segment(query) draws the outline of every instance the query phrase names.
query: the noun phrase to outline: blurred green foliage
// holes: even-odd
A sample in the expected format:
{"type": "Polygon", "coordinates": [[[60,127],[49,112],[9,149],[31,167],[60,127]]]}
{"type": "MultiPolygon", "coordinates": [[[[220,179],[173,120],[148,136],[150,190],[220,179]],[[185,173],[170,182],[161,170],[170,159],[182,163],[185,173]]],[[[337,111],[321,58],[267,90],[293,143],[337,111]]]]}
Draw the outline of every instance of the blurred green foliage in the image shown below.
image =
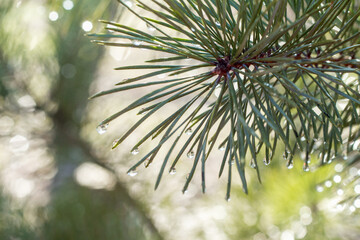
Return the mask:
{"type": "MultiPolygon", "coordinates": [[[[30,120],[40,113],[45,115],[50,122],[47,127],[16,129],[9,133],[0,132],[0,171],[2,176],[9,170],[6,166],[21,159],[25,160],[30,158],[30,154],[18,155],[14,154],[2,155],[13,136],[27,130],[31,139],[41,139],[45,144],[45,151],[49,153],[54,174],[49,177],[42,177],[42,171],[35,171],[32,176],[46,182],[49,198],[45,205],[34,205],[32,198],[42,194],[35,186],[32,195],[27,198],[17,198],[4,190],[0,195],[0,239],[20,239],[24,240],[39,239],[47,240],[54,239],[87,239],[180,239],[184,238],[205,239],[212,235],[210,231],[216,228],[222,233],[222,239],[252,239],[256,240],[273,239],[288,239],[284,231],[289,230],[288,234],[296,234],[296,228],[306,228],[306,234],[303,239],[315,240],[320,239],[358,239],[360,225],[357,219],[358,209],[350,213],[346,211],[333,213],[331,207],[327,207],[326,200],[336,199],[336,190],[340,185],[326,188],[322,193],[315,191],[317,185],[334,176],[334,163],[312,172],[304,173],[295,160],[295,168],[291,170],[286,169],[285,162],[275,161],[262,174],[263,184],[257,184],[255,171],[247,171],[252,189],[247,197],[234,183],[233,195],[229,204],[222,199],[218,203],[224,207],[217,215],[226,212],[226,217],[215,221],[216,225],[201,225],[201,216],[195,212],[206,212],[211,210],[223,192],[213,194],[211,199],[197,193],[188,200],[185,195],[181,198],[184,206],[179,206],[174,192],[179,190],[182,183],[164,185],[163,190],[167,192],[167,197],[152,191],[153,185],[138,179],[132,179],[128,185],[120,178],[116,178],[116,186],[109,190],[96,190],[81,186],[74,180],[75,171],[83,162],[93,162],[115,175],[117,172],[106,165],[108,159],[99,157],[88,133],[83,133],[83,126],[87,124],[89,87],[94,82],[105,50],[90,43],[81,27],[85,20],[94,21],[100,18],[113,19],[123,11],[117,8],[116,0],[98,1],[94,0],[76,1],[72,10],[64,10],[63,1],[21,1],[1,0],[0,5],[0,130],[2,130],[1,120],[3,116],[11,116],[16,124],[22,119],[30,120]],[[20,106],[18,99],[24,95],[30,95],[36,103],[36,107],[31,111],[20,106]],[[301,224],[301,208],[304,213],[311,210],[312,223],[301,224]],[[58,19],[53,22],[48,19],[50,11],[57,11],[58,19]],[[136,184],[140,191],[136,194],[130,194],[129,189],[136,184]],[[188,231],[190,225],[198,227],[195,233],[188,231]],[[148,195],[141,195],[143,188],[148,195]],[[179,214],[180,207],[186,208],[179,214]],[[179,228],[166,228],[175,225],[179,228]],[[163,199],[158,201],[157,194],[163,199]]],[[[11,182],[1,181],[5,190],[6,184],[13,186],[11,182]]]]}
{"type": "MultiPolygon", "coordinates": [[[[263,185],[254,183],[255,190],[249,193],[249,198],[241,198],[237,204],[239,207],[234,209],[233,215],[241,216],[242,213],[246,217],[237,217],[230,228],[229,234],[234,236],[234,239],[241,236],[249,239],[253,236],[262,233],[268,234],[275,239],[281,239],[281,233],[287,230],[297,237],[294,239],[353,239],[351,238],[344,238],[344,231],[333,232],[334,227],[337,228],[343,224],[344,218],[348,220],[355,218],[355,216],[345,216],[341,214],[332,215],[328,211],[336,211],[334,203],[331,204],[324,208],[323,204],[324,197],[328,197],[336,195],[337,185],[325,192],[317,192],[316,188],[318,184],[330,178],[334,175],[333,165],[324,166],[316,170],[316,173],[307,173],[302,171],[302,166],[296,164],[295,160],[295,168],[290,170],[277,166],[264,170],[263,185]],[[249,226],[246,228],[240,228],[236,226],[249,226]]],[[[355,222],[349,222],[348,226],[352,234],[359,231],[359,225],[355,222]]],[[[236,199],[240,199],[241,189],[237,189],[236,199]]],[[[300,159],[294,159],[300,162],[300,159]]]]}
{"type": "Polygon", "coordinates": [[[45,139],[53,157],[56,174],[51,181],[49,188],[51,194],[50,201],[47,206],[38,208],[39,214],[35,214],[37,230],[30,228],[29,217],[23,216],[24,212],[34,208],[29,202],[18,202],[10,198],[1,198],[1,220],[0,239],[161,239],[160,235],[137,200],[131,198],[128,192],[119,181],[112,191],[93,190],[78,186],[74,181],[74,170],[85,161],[99,161],[93,153],[86,139],[81,136],[81,129],[88,100],[88,88],[95,78],[101,57],[104,51],[90,43],[82,27],[84,20],[93,21],[102,17],[110,18],[119,13],[114,1],[42,1],[28,2],[4,0],[0,4],[0,90],[1,96],[0,101],[4,103],[0,108],[1,113],[19,118],[31,118],[37,113],[44,113],[51,121],[52,130],[45,132],[38,131],[32,134],[33,139],[40,137],[45,139]],[[17,98],[25,94],[36,101],[36,109],[24,113],[17,98]],[[19,204],[19,210],[11,211],[12,206],[19,204]],[[56,14],[53,20],[49,19],[51,13],[56,14]],[[17,23],[20,28],[14,28],[17,23]],[[28,26],[35,27],[29,30],[28,26]]]}
{"type": "Polygon", "coordinates": [[[28,222],[24,218],[24,212],[21,208],[15,207],[12,203],[10,198],[0,193],[0,239],[25,239],[27,240],[36,239],[36,235],[34,230],[28,222]]]}
{"type": "Polygon", "coordinates": [[[54,201],[46,214],[48,218],[44,225],[43,230],[44,239],[62,240],[63,239],[75,240],[102,239],[131,239],[135,240],[140,239],[157,239],[148,231],[147,226],[143,226],[143,222],[141,222],[137,212],[128,205],[121,192],[118,188],[112,191],[96,190],[92,190],[69,184],[61,190],[54,194],[54,201]]]}

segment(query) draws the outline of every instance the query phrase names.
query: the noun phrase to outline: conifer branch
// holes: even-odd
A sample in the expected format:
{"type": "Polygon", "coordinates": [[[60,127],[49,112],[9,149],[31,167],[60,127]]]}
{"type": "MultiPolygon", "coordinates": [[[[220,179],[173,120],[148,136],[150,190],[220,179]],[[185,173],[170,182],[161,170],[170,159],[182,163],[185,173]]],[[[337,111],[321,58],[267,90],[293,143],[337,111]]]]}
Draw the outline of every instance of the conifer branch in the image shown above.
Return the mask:
{"type": "Polygon", "coordinates": [[[180,158],[185,154],[194,161],[183,190],[185,192],[197,168],[201,168],[202,189],[205,193],[205,179],[206,161],[217,144],[224,154],[219,173],[220,177],[227,164],[228,170],[228,184],[226,197],[230,198],[232,167],[236,168],[246,193],[247,187],[245,172],[246,161],[255,170],[260,181],[259,157],[264,155],[264,162],[266,166],[273,161],[276,150],[282,142],[285,147],[284,154],[288,168],[292,168],[295,154],[303,153],[303,169],[308,172],[311,156],[318,152],[320,166],[355,150],[353,146],[359,146],[360,100],[359,18],[360,14],[359,4],[353,0],[280,0],[276,1],[264,0],[253,1],[247,0],[207,0],[203,1],[193,0],[151,0],[153,6],[140,0],[136,1],[138,7],[145,10],[154,17],[143,16],[120,0],[121,4],[147,24],[156,34],[152,34],[110,21],[103,21],[112,33],[91,35],[96,43],[109,46],[140,48],[167,53],[169,57],[147,61],[146,65],[132,66],[121,66],[116,70],[149,69],[154,71],[118,83],[119,87],[103,91],[92,96],[93,98],[137,88],[160,84],[160,87],[137,100],[124,109],[103,121],[99,129],[104,129],[105,125],[131,110],[145,105],[144,116],[122,136],[113,147],[117,146],[134,132],[137,127],[170,102],[186,97],[188,101],[152,130],[133,147],[134,151],[151,137],[160,139],[157,145],[128,171],[132,172],[144,162],[151,163],[166,142],[171,143],[160,170],[156,184],[158,188],[165,169],[170,164],[169,172],[173,173],[180,158]],[[166,62],[179,61],[189,58],[198,61],[195,65],[176,64],[171,66],[166,62]],[[168,73],[169,79],[145,83],[141,80],[168,73]],[[211,71],[204,70],[201,74],[183,77],[183,73],[193,70],[201,71],[205,67],[212,67],[211,71]],[[176,37],[167,34],[167,30],[179,32],[176,37]],[[180,139],[186,141],[179,147],[180,139]],[[211,100],[215,92],[217,99],[211,100]]]}

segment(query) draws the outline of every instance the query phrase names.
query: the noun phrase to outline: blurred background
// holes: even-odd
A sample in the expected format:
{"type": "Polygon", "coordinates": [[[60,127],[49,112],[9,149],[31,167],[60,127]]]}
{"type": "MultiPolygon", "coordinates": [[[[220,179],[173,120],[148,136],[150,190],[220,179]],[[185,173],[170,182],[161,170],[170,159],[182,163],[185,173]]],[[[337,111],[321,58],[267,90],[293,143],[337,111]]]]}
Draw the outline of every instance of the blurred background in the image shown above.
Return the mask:
{"type": "MultiPolygon", "coordinates": [[[[95,239],[217,239],[251,239],[255,240],[278,239],[282,240],[305,239],[360,239],[360,168],[356,149],[360,147],[360,141],[354,144],[354,154],[335,159],[331,164],[318,168],[314,163],[309,172],[303,172],[300,159],[295,159],[294,169],[288,169],[280,151],[269,166],[261,165],[262,184],[258,183],[255,170],[247,170],[250,194],[244,195],[239,178],[233,181],[231,201],[225,201],[227,176],[218,179],[217,174],[220,165],[219,152],[209,159],[207,193],[201,194],[200,179],[195,179],[186,194],[180,193],[191,162],[185,158],[175,174],[164,176],[158,191],[153,190],[160,163],[154,163],[147,169],[138,169],[138,175],[131,177],[126,174],[129,167],[136,162],[140,155],[150,149],[151,143],[142,148],[139,155],[133,155],[128,151],[145,132],[146,126],[136,132],[123,144],[111,152],[112,142],[140,118],[134,110],[112,123],[105,134],[99,135],[96,130],[97,124],[111,114],[128,105],[140,95],[147,93],[147,89],[125,92],[89,101],[88,97],[98,91],[110,88],[122,79],[137,75],[137,72],[115,71],[114,67],[142,63],[161,54],[138,49],[106,48],[94,44],[83,34],[104,31],[99,19],[113,20],[141,28],[150,33],[154,32],[126,11],[114,0],[0,0],[0,239],[22,240],[33,239],[95,239]]],[[[133,6],[135,2],[128,0],[128,6],[133,6]]],[[[172,103],[168,108],[175,108],[177,103],[172,103]]],[[[155,118],[148,124],[157,124],[155,118]]]]}

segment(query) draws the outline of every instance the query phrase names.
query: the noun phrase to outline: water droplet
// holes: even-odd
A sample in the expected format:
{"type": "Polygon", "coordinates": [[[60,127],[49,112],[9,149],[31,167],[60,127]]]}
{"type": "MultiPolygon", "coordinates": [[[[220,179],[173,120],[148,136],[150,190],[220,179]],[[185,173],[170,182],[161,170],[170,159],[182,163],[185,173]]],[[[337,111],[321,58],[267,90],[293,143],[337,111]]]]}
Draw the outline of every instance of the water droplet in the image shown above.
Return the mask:
{"type": "Polygon", "coordinates": [[[144,164],[145,168],[149,167],[152,163],[152,161],[150,161],[151,157],[148,157],[144,162],[144,164]]]}
{"type": "Polygon", "coordinates": [[[130,0],[124,0],[124,2],[123,0],[124,4],[130,8],[132,8],[133,4],[134,3],[130,0]]]}
{"type": "Polygon", "coordinates": [[[148,111],[145,111],[145,108],[141,108],[141,110],[136,114],[139,115],[144,115],[148,113],[148,111]]]}
{"type": "Polygon", "coordinates": [[[195,154],[193,150],[192,150],[187,153],[187,157],[191,159],[194,158],[195,154]]]}
{"type": "Polygon", "coordinates": [[[133,155],[137,155],[139,153],[139,149],[137,148],[136,148],[132,150],[131,153],[133,155]]]}
{"type": "MultiPolygon", "coordinates": [[[[267,87],[271,87],[273,86],[266,82],[263,84],[267,87]]],[[[283,124],[286,125],[287,121],[286,119],[285,121],[284,119],[283,124]]]]}
{"type": "Polygon", "coordinates": [[[225,149],[225,145],[221,145],[221,147],[220,145],[218,149],[221,151],[224,151],[225,149]]]}
{"type": "Polygon", "coordinates": [[[302,136],[300,139],[301,141],[305,141],[306,140],[305,136],[302,136]]]}
{"type": "Polygon", "coordinates": [[[226,197],[225,199],[227,202],[231,201],[231,198],[230,197],[226,197]]]}
{"type": "Polygon", "coordinates": [[[112,144],[112,148],[115,148],[113,147],[117,146],[117,144],[119,140],[120,139],[115,139],[112,144]]]}
{"type": "Polygon", "coordinates": [[[253,158],[250,162],[250,167],[255,169],[257,167],[256,164],[255,160],[253,158]]]}
{"type": "Polygon", "coordinates": [[[192,30],[190,31],[195,32],[195,29],[193,28],[190,29],[192,30]]]}
{"type": "Polygon", "coordinates": [[[169,174],[171,175],[175,175],[176,173],[176,169],[175,168],[171,168],[169,174]]]}
{"type": "Polygon", "coordinates": [[[303,168],[304,171],[307,172],[310,170],[308,163],[304,163],[303,168]]]}
{"type": "Polygon", "coordinates": [[[136,176],[137,175],[137,171],[136,170],[132,170],[127,173],[127,174],[132,177],[136,176]]]}
{"type": "Polygon", "coordinates": [[[265,166],[268,166],[270,164],[270,160],[269,160],[265,158],[263,160],[265,166]]]}
{"type": "Polygon", "coordinates": [[[153,33],[156,29],[157,28],[155,28],[148,23],[146,24],[149,31],[153,33]]]}
{"type": "Polygon", "coordinates": [[[99,134],[104,134],[106,132],[109,125],[107,122],[106,124],[102,124],[98,125],[96,129],[99,134]]]}
{"type": "Polygon", "coordinates": [[[287,163],[287,167],[288,169],[292,169],[294,166],[292,161],[287,163]]]}
{"type": "Polygon", "coordinates": [[[235,164],[235,160],[233,158],[230,163],[232,165],[234,165],[235,164]]]}
{"type": "Polygon", "coordinates": [[[191,135],[193,132],[194,131],[190,128],[189,128],[184,132],[188,135],[191,135]]]}
{"type": "Polygon", "coordinates": [[[219,22],[217,21],[215,22],[216,26],[221,26],[219,22]]]}
{"type": "Polygon", "coordinates": [[[139,46],[143,43],[140,41],[136,40],[132,40],[132,42],[135,46],[139,46]]]}
{"type": "Polygon", "coordinates": [[[290,155],[287,153],[283,153],[283,156],[284,160],[289,160],[290,155]]]}

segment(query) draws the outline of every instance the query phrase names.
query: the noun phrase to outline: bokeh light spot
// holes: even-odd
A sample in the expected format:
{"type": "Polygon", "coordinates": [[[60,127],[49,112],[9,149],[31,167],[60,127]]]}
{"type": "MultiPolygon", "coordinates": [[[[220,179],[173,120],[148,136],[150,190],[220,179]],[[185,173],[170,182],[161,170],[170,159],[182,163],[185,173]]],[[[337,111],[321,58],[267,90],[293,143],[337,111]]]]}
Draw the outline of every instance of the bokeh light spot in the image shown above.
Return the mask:
{"type": "Polygon", "coordinates": [[[50,21],[54,21],[58,20],[59,15],[58,14],[56,11],[52,11],[49,13],[49,17],[50,21]]]}
{"type": "Polygon", "coordinates": [[[354,205],[356,208],[360,208],[360,198],[359,198],[354,201],[354,205]]]}
{"type": "Polygon", "coordinates": [[[336,174],[333,178],[333,181],[336,183],[340,183],[342,179],[341,180],[341,176],[337,175],[336,174]]]}
{"type": "Polygon", "coordinates": [[[93,24],[89,21],[84,21],[82,24],[82,29],[86,32],[88,32],[92,30],[93,26],[93,24]]]}
{"type": "Polygon", "coordinates": [[[354,190],[355,193],[360,194],[360,184],[356,184],[358,185],[355,185],[354,190]]]}
{"type": "Polygon", "coordinates": [[[74,5],[73,1],[69,0],[65,0],[63,3],[63,8],[66,10],[71,10],[74,6],[74,5]]]}
{"type": "Polygon", "coordinates": [[[110,172],[96,164],[87,162],[81,164],[75,171],[74,175],[77,182],[81,185],[89,188],[98,189],[106,189],[111,190],[115,187],[116,183],[116,179],[110,172]]]}
{"type": "Polygon", "coordinates": [[[286,230],[281,234],[281,238],[279,239],[284,240],[293,240],[295,239],[294,232],[291,230],[286,230]]]}
{"type": "Polygon", "coordinates": [[[10,150],[14,153],[23,152],[27,151],[29,147],[29,143],[27,138],[23,136],[19,135],[15,135],[17,136],[12,137],[9,142],[9,146],[10,150]]]}
{"type": "Polygon", "coordinates": [[[69,79],[74,77],[76,73],[76,69],[74,65],[72,64],[64,64],[61,68],[61,73],[65,78],[69,79]]]}

